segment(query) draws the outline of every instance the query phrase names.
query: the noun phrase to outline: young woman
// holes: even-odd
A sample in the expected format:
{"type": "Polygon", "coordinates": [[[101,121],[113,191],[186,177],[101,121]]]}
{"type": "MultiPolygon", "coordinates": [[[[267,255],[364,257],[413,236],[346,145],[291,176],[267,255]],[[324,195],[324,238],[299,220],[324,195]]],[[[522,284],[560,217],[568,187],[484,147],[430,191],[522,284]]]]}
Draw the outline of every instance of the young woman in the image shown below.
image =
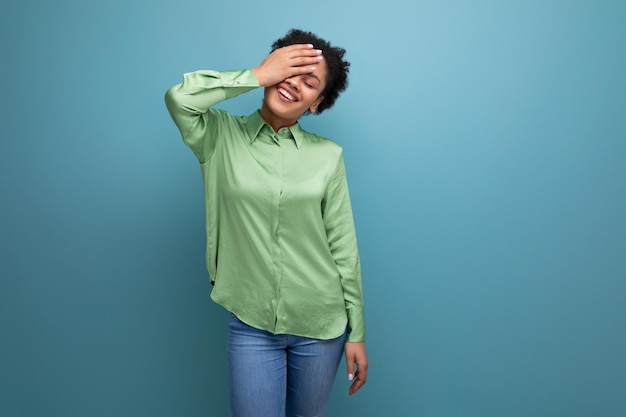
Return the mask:
{"type": "Polygon", "coordinates": [[[350,396],[366,383],[368,363],[364,343],[365,331],[359,257],[341,146],[330,140],[304,131],[297,120],[306,113],[318,114],[331,107],[347,85],[349,63],[342,58],[346,52],[309,32],[292,30],[272,45],[272,52],[255,68],[236,71],[201,71],[185,74],[183,82],[169,89],[166,95],[167,107],[183,138],[200,162],[205,186],[207,238],[207,265],[213,288],[211,298],[231,312],[228,341],[229,381],[231,409],[233,417],[323,416],[341,356],[345,351],[350,396]],[[265,87],[261,109],[248,116],[234,116],[213,106],[222,101],[260,87],[265,87]]]}

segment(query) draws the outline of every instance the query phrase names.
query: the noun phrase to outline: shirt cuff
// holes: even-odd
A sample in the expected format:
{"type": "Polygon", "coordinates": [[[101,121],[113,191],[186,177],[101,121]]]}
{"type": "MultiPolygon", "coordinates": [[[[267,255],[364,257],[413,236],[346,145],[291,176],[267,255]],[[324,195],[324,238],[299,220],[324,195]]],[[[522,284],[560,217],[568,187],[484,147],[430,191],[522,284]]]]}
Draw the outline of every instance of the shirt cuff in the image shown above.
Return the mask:
{"type": "Polygon", "coordinates": [[[348,325],[348,332],[346,342],[365,342],[365,328],[364,311],[363,306],[354,306],[347,309],[348,325]]]}
{"type": "Polygon", "coordinates": [[[248,90],[261,86],[250,68],[245,70],[227,71],[223,71],[219,72],[222,85],[226,90],[226,99],[231,98],[240,94],[239,87],[248,90]]]}

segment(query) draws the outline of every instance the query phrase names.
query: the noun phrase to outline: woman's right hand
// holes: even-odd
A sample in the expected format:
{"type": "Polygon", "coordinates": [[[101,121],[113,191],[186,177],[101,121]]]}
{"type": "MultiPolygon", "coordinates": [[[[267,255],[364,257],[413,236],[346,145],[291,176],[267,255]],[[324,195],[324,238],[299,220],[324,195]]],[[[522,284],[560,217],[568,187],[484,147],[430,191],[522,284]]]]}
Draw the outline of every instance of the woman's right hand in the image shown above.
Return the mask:
{"type": "Polygon", "coordinates": [[[266,87],[275,85],[283,81],[288,78],[298,75],[307,74],[315,70],[315,66],[323,59],[322,50],[314,49],[313,45],[307,44],[295,44],[284,47],[275,50],[262,61],[261,64],[252,70],[260,85],[266,87]]]}

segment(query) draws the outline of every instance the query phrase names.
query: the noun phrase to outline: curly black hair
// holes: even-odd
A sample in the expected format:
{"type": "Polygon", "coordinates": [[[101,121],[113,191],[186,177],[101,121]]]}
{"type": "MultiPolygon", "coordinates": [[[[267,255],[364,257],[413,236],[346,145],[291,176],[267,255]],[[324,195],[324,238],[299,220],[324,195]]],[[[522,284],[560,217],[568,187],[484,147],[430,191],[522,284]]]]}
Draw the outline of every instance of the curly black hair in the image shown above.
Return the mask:
{"type": "Polygon", "coordinates": [[[324,90],[321,94],[324,98],[318,106],[315,114],[319,114],[328,108],[332,107],[338,97],[348,86],[348,76],[350,63],[343,59],[346,52],[343,48],[333,46],[327,41],[310,32],[297,29],[291,29],[285,36],[275,41],[272,45],[272,52],[277,49],[294,44],[311,44],[317,49],[321,49],[327,66],[327,75],[326,86],[324,90]]]}

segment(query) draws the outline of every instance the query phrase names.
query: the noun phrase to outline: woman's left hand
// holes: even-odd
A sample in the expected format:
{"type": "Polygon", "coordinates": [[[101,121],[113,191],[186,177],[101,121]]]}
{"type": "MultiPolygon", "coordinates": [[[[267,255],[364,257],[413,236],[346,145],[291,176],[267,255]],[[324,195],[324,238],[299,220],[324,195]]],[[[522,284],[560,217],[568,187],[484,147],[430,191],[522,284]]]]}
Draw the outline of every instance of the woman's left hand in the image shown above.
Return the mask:
{"type": "Polygon", "coordinates": [[[364,342],[347,342],[344,347],[348,376],[349,380],[353,381],[349,389],[349,395],[353,395],[355,393],[365,384],[367,377],[368,361],[364,342]]]}

